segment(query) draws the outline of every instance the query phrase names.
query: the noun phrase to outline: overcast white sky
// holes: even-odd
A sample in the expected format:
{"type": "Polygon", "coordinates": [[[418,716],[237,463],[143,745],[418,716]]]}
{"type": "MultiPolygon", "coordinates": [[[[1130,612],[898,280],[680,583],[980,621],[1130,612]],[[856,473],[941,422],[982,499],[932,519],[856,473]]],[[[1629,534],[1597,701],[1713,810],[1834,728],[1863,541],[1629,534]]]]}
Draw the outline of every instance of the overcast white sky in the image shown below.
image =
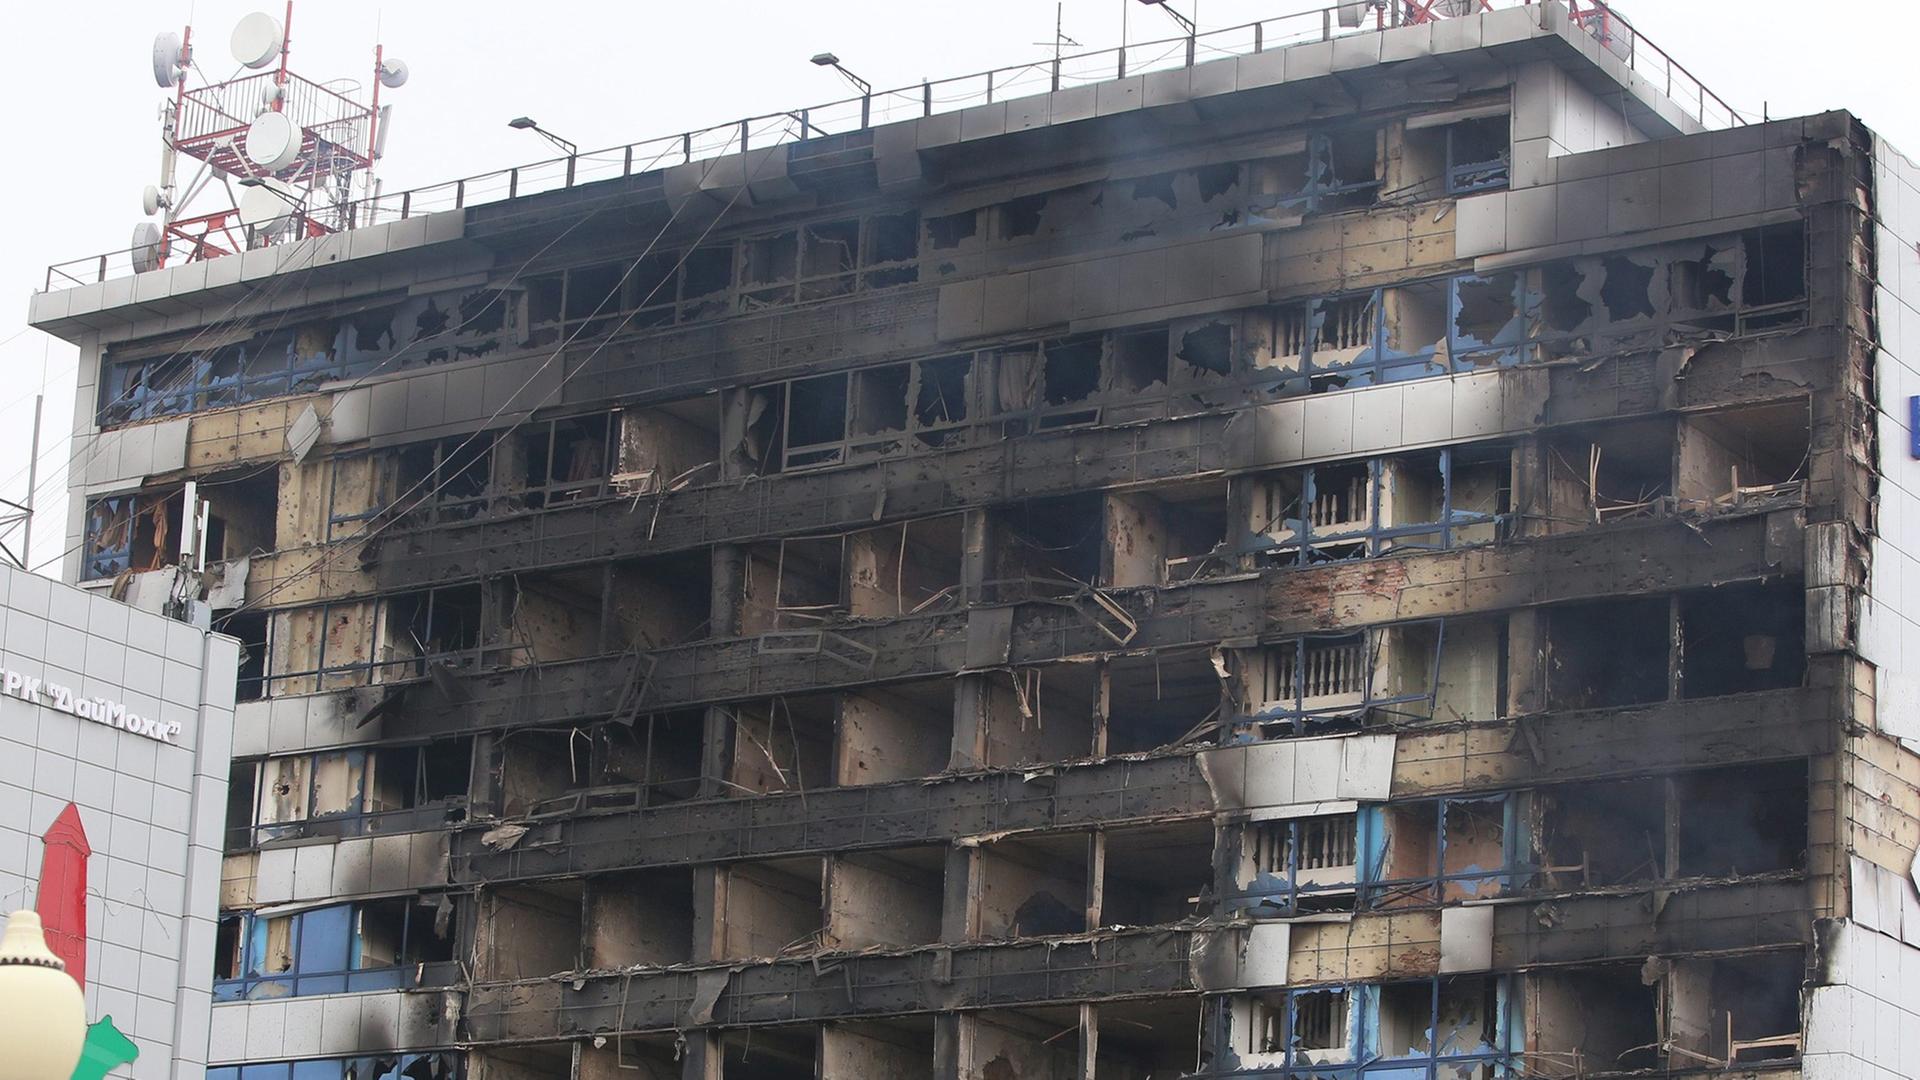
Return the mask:
{"type": "MultiPolygon", "coordinates": [[[[1056,14],[1053,0],[814,0],[805,3],[768,0],[539,0],[300,0],[294,11],[292,67],[314,81],[366,76],[376,38],[413,69],[409,85],[389,95],[396,114],[382,169],[385,191],[395,191],[550,156],[535,135],[506,128],[509,118],[528,114],[587,150],[845,97],[838,75],[806,63],[812,53],[833,49],[848,67],[881,89],[1023,62],[1045,54],[1056,14]]],[[[87,0],[77,4],[22,0],[9,11],[16,105],[4,128],[10,145],[0,176],[0,205],[8,218],[0,254],[0,340],[0,497],[24,497],[33,396],[46,386],[34,563],[56,559],[63,545],[66,439],[72,416],[74,349],[24,326],[28,295],[42,287],[46,264],[127,247],[143,186],[157,181],[159,90],[149,74],[152,36],[194,22],[202,66],[217,78],[229,71],[227,38],[236,20],[252,10],[283,11],[275,0],[87,0]]],[[[1816,5],[1775,0],[1623,0],[1616,8],[1734,107],[1779,117],[1847,107],[1896,144],[1920,152],[1920,115],[1910,108],[1917,80],[1909,39],[1887,0],[1832,0],[1816,5]]],[[[1173,23],[1132,0],[1065,0],[1065,32],[1090,50],[1119,44],[1124,16],[1133,41],[1168,36],[1173,23]]],[[[1198,0],[1203,31],[1325,6],[1325,0],[1198,0]]],[[[1194,13],[1195,0],[1173,0],[1181,11],[1194,13]]]]}

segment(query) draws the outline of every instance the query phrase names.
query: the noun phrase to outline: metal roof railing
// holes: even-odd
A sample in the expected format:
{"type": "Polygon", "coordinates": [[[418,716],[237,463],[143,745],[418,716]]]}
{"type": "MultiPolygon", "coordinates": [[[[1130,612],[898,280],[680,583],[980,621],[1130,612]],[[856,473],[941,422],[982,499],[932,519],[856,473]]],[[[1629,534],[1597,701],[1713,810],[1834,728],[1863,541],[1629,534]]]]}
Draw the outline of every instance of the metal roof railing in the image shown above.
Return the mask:
{"type": "MultiPolygon", "coordinates": [[[[880,125],[1220,59],[1258,54],[1267,50],[1441,19],[1431,12],[1452,0],[1387,0],[1384,7],[1347,3],[1197,34],[1074,54],[857,96],[793,111],[781,111],[663,137],[531,163],[348,203],[339,225],[347,229],[514,199],[745,151],[864,131],[880,125]],[[1342,26],[1341,13],[1358,8],[1364,13],[1359,26],[1342,26]]],[[[1565,0],[1574,22],[1706,129],[1746,124],[1745,118],[1600,0],[1565,0]]],[[[133,273],[133,248],[50,265],[44,288],[68,288],[133,273]]],[[[188,260],[199,254],[192,246],[172,237],[162,241],[162,265],[188,260]]],[[[1467,0],[1482,12],[1536,5],[1536,0],[1467,0]]]]}

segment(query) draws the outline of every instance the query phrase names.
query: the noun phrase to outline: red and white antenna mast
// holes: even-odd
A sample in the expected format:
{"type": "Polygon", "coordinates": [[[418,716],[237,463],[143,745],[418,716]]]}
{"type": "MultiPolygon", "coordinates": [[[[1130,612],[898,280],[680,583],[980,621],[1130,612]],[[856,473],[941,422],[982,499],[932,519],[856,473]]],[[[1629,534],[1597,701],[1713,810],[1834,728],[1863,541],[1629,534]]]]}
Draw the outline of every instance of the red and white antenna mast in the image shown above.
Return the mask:
{"type": "Polygon", "coordinates": [[[133,259],[136,270],[213,257],[349,228],[357,183],[370,193],[373,167],[380,156],[391,106],[380,105],[380,89],[403,86],[409,69],[376,44],[369,101],[362,103],[357,79],[315,83],[288,70],[294,4],[288,0],[281,19],[260,11],[242,18],[231,33],[230,50],[240,69],[227,79],[189,88],[190,75],[201,74],[191,29],[157,35],[152,52],[155,81],[174,95],[161,112],[163,143],[160,182],[144,191],[143,210],[160,221],[141,221],[134,229],[133,259]],[[183,156],[200,162],[184,188],[176,175],[183,156]],[[214,204],[207,210],[191,209],[202,198],[214,204]]]}

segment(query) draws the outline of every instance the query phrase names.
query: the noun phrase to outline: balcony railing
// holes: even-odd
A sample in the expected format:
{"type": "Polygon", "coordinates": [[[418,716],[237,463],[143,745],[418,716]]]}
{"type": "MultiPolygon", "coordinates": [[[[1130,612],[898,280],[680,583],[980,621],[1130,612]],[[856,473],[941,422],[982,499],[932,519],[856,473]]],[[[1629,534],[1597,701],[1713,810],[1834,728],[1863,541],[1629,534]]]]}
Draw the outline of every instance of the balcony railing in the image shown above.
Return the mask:
{"type": "MultiPolygon", "coordinates": [[[[875,126],[1141,74],[1432,20],[1401,0],[1389,0],[1385,8],[1368,10],[1359,26],[1342,26],[1341,12],[1357,5],[1342,4],[1202,33],[1070,55],[872,93],[815,106],[751,117],[715,126],[486,173],[350,203],[342,216],[345,229],[514,199],[746,151],[865,131],[875,126]]],[[[1745,124],[1745,118],[1600,0],[1565,0],[1575,23],[1597,38],[1619,60],[1706,128],[1745,124]]],[[[50,265],[44,288],[68,288],[134,273],[132,248],[50,265]]],[[[162,265],[194,256],[194,246],[171,237],[163,242],[162,265]]],[[[1533,0],[1478,0],[1481,11],[1536,6],[1533,0]]]]}

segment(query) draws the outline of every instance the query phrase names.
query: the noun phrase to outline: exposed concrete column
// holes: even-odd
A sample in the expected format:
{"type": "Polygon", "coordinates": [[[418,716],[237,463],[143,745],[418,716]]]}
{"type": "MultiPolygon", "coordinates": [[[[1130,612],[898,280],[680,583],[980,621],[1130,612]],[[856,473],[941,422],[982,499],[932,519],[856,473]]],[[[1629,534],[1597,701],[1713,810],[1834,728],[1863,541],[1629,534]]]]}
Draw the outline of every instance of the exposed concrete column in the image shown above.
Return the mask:
{"type": "Polygon", "coordinates": [[[693,867],[693,938],[690,957],[694,963],[709,963],[721,955],[725,932],[725,914],[727,907],[728,870],[725,866],[704,865],[693,867]]]}
{"type": "Polygon", "coordinates": [[[1508,617],[1508,678],[1506,710],[1509,715],[1524,715],[1543,711],[1545,707],[1548,642],[1545,635],[1545,618],[1538,610],[1528,608],[1511,612],[1508,617]]]}
{"type": "Polygon", "coordinates": [[[990,689],[987,675],[962,675],[955,678],[952,745],[948,764],[950,769],[975,769],[986,765],[988,727],[990,716],[990,689]]]}
{"type": "Polygon", "coordinates": [[[1106,857],[1106,840],[1104,830],[1097,829],[1088,836],[1087,857],[1087,871],[1088,877],[1085,898],[1085,929],[1090,931],[1101,925],[1103,917],[1104,893],[1104,872],[1106,857]]]}
{"type": "MultiPolygon", "coordinates": [[[[742,545],[723,544],[714,546],[711,557],[710,622],[709,636],[717,638],[733,637],[740,632],[739,616],[742,607],[747,553],[742,545]]],[[[723,794],[730,771],[733,740],[733,713],[721,706],[711,706],[706,709],[703,736],[700,794],[705,798],[723,794]]]]}
{"type": "Polygon", "coordinates": [[[977,846],[955,846],[946,850],[941,935],[942,942],[955,943],[970,940],[978,931],[978,892],[980,852],[977,846]]]}
{"type": "Polygon", "coordinates": [[[696,1031],[686,1034],[685,1054],[682,1060],[682,1080],[723,1080],[724,1060],[717,1032],[696,1031]]]}
{"type": "Polygon", "coordinates": [[[934,1080],[960,1080],[965,1075],[970,1044],[970,1018],[963,1013],[949,1013],[938,1014],[935,1018],[934,1043],[934,1080]]]}
{"type": "Polygon", "coordinates": [[[1097,1080],[1097,1063],[1099,1034],[1097,1005],[1083,1004],[1079,1006],[1078,1057],[1074,1080],[1097,1080]]]}

